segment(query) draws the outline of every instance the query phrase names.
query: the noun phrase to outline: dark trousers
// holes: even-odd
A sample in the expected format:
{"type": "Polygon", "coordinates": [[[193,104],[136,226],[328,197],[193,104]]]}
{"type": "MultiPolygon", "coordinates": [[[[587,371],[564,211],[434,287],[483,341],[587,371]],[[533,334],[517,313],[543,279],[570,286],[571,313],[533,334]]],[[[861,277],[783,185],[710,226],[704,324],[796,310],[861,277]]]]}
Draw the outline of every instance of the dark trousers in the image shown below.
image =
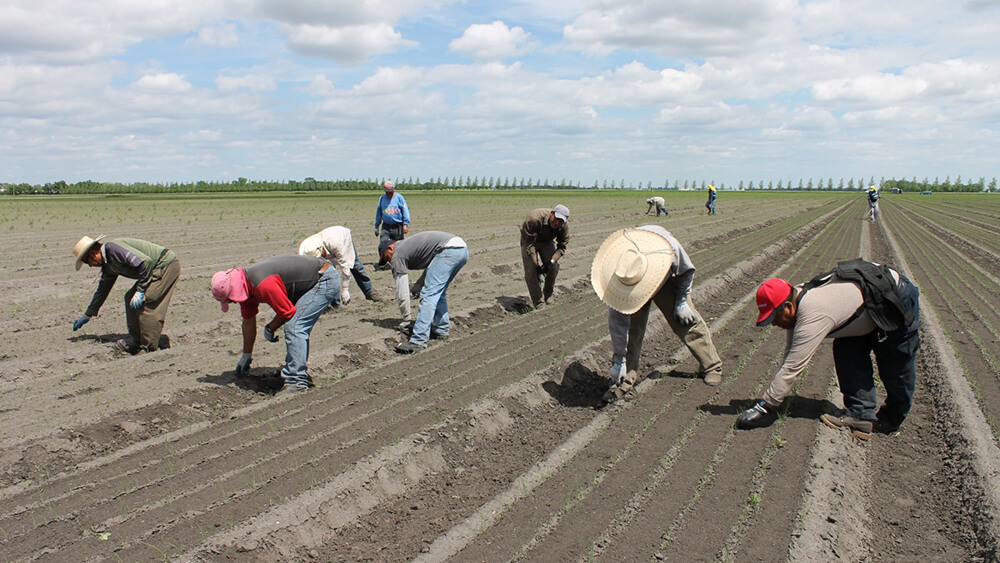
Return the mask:
{"type": "Polygon", "coordinates": [[[402,224],[389,224],[383,223],[381,226],[380,237],[380,241],[396,241],[403,240],[404,236],[402,224]]]}
{"type": "Polygon", "coordinates": [[[548,264],[546,273],[540,275],[526,246],[521,246],[521,253],[525,280],[531,301],[533,306],[537,306],[543,300],[547,302],[552,296],[559,271],[559,262],[549,263],[557,249],[555,241],[537,242],[535,248],[539,258],[544,264],[548,264]],[[544,278],[544,287],[541,279],[544,278]]]}
{"type": "Polygon", "coordinates": [[[352,275],[366,299],[370,299],[374,291],[372,282],[369,275],[366,270],[355,247],[354,248],[356,258],[355,262],[350,269],[352,275]]]}
{"type": "Polygon", "coordinates": [[[919,289],[906,278],[901,276],[899,291],[905,306],[913,312],[914,320],[911,325],[888,333],[878,330],[862,336],[835,339],[833,343],[833,354],[840,388],[843,394],[845,407],[851,417],[864,420],[880,420],[889,425],[898,425],[904,421],[911,407],[915,388],[916,354],[919,348],[919,289]],[[886,402],[876,414],[877,398],[873,376],[872,351],[878,366],[879,377],[886,390],[886,402]]]}

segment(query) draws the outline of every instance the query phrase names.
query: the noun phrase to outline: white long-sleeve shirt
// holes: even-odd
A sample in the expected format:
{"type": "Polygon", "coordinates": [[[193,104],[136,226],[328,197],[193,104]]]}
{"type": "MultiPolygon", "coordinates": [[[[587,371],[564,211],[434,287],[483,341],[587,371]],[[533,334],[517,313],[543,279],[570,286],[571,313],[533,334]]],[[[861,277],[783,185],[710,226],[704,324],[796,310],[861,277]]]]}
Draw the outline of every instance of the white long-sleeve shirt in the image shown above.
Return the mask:
{"type": "MultiPolygon", "coordinates": [[[[349,286],[351,278],[351,269],[356,261],[356,253],[350,229],[342,226],[335,226],[324,229],[319,234],[322,241],[322,257],[330,261],[337,270],[341,279],[341,302],[346,304],[350,300],[349,291],[349,286]]],[[[299,253],[302,254],[309,250],[300,246],[299,253]]]]}

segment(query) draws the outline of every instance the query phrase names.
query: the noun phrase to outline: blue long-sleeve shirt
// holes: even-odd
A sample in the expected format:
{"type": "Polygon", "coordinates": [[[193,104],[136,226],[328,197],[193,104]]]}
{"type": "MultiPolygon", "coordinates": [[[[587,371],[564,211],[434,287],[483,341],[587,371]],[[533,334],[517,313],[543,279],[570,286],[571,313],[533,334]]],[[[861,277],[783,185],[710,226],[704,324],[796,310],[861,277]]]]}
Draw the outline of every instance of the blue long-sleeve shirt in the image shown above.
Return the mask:
{"type": "Polygon", "coordinates": [[[384,193],[379,200],[375,218],[375,228],[378,229],[381,224],[390,225],[400,224],[409,226],[410,222],[410,213],[406,202],[403,196],[398,193],[394,193],[392,197],[387,199],[384,193]]]}

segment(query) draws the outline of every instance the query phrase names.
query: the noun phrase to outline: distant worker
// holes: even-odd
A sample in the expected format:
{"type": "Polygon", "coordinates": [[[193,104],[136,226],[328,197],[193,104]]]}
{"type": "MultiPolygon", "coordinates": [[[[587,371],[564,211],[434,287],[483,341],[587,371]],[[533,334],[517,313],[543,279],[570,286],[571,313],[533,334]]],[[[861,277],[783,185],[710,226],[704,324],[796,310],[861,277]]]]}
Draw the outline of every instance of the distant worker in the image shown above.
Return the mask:
{"type": "Polygon", "coordinates": [[[248,375],[257,333],[257,317],[261,302],[271,307],[276,316],[264,326],[264,338],[269,342],[278,342],[277,331],[283,327],[286,350],[285,362],[280,372],[284,385],[279,394],[286,395],[305,391],[314,386],[307,369],[310,333],[322,313],[330,306],[340,306],[340,273],[329,262],[321,258],[288,254],[268,258],[247,267],[239,267],[215,273],[211,280],[211,291],[214,298],[220,301],[222,312],[228,312],[230,303],[239,303],[242,320],[242,354],[235,368],[237,376],[248,375]]]}
{"type": "Polygon", "coordinates": [[[332,226],[306,238],[300,244],[297,254],[323,258],[331,262],[337,269],[341,277],[341,304],[347,304],[350,300],[349,286],[352,275],[367,300],[379,301],[379,297],[374,291],[372,282],[357,252],[350,229],[342,226],[332,226]]]}
{"type": "Polygon", "coordinates": [[[467,245],[463,239],[450,233],[427,230],[402,241],[383,241],[380,247],[380,265],[389,265],[396,283],[396,297],[402,319],[400,329],[410,333],[409,340],[396,345],[397,352],[409,354],[425,349],[430,339],[447,339],[450,333],[450,321],[446,291],[448,287],[463,266],[468,262],[469,256],[467,245]],[[415,322],[411,320],[409,270],[425,270],[423,276],[424,282],[419,294],[419,304],[415,322]]]}
{"type": "Polygon", "coordinates": [[[708,188],[708,198],[705,206],[707,209],[707,215],[716,215],[716,209],[717,191],[714,185],[709,184],[707,190],[708,188]]]}
{"type": "Polygon", "coordinates": [[[136,280],[135,284],[126,292],[124,298],[128,337],[113,344],[116,351],[135,354],[141,351],[155,351],[159,349],[164,322],[172,295],[181,271],[181,265],[174,252],[166,248],[147,241],[131,238],[117,238],[102,244],[102,235],[94,239],[88,236],[82,237],[73,248],[78,271],[84,263],[101,269],[98,285],[88,309],[71,324],[74,331],[78,330],[99,312],[119,276],[136,280]]]}
{"type": "Polygon", "coordinates": [[[570,214],[568,207],[560,204],[551,209],[545,208],[535,209],[529,213],[520,228],[520,245],[525,280],[533,307],[538,308],[547,303],[552,296],[560,267],[559,261],[566,251],[569,238],[567,222],[570,214]],[[544,288],[541,282],[544,277],[544,288]]]}
{"type": "Polygon", "coordinates": [[[665,215],[669,215],[669,211],[665,208],[665,201],[662,197],[658,196],[654,196],[647,199],[646,202],[648,205],[647,210],[645,214],[649,214],[653,210],[655,205],[656,213],[657,217],[661,216],[661,212],[665,215]]]}
{"type": "Polygon", "coordinates": [[[867,218],[870,222],[875,222],[878,215],[879,210],[878,208],[879,192],[876,186],[872,185],[868,190],[867,197],[869,208],[867,218]]]}
{"type": "Polygon", "coordinates": [[[375,217],[375,236],[380,237],[380,245],[387,240],[393,241],[402,240],[409,229],[410,219],[410,213],[406,202],[403,196],[395,191],[395,185],[393,181],[384,181],[384,194],[380,197],[375,217]]]}
{"type": "Polygon", "coordinates": [[[807,283],[793,286],[783,279],[773,278],[764,282],[757,290],[758,326],[775,325],[790,332],[782,363],[763,396],[754,406],[739,415],[736,427],[745,429],[771,425],[777,416],[777,408],[790,393],[824,338],[832,338],[834,361],[846,411],[835,414],[822,414],[820,418],[828,426],[847,429],[857,438],[867,440],[873,430],[884,433],[895,432],[906,418],[911,407],[915,385],[916,354],[919,348],[919,290],[905,276],[886,266],[858,259],[839,263],[835,270],[817,276],[807,283]],[[878,365],[878,373],[886,392],[885,404],[876,412],[877,400],[871,357],[873,351],[878,365]]]}
{"type": "Polygon", "coordinates": [[[708,325],[694,306],[690,296],[695,269],[689,256],[679,242],[670,232],[655,224],[615,231],[602,244],[594,258],[591,275],[591,281],[596,294],[609,308],[608,324],[611,337],[613,357],[609,374],[611,386],[604,398],[607,403],[619,399],[636,384],[641,350],[651,307],[654,303],[664,316],[672,330],[685,344],[699,365],[699,373],[707,385],[716,386],[722,382],[722,361],[714,345],[708,325]]]}

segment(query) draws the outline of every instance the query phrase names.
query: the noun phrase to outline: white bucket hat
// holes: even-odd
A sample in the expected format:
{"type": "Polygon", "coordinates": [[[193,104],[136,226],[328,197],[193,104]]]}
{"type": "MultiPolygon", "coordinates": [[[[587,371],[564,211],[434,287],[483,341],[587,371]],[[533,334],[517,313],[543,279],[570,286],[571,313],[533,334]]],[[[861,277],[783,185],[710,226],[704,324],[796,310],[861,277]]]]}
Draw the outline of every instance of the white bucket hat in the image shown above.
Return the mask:
{"type": "Polygon", "coordinates": [[[76,257],[76,271],[80,270],[89,253],[89,252],[94,245],[100,243],[104,237],[103,233],[94,239],[88,236],[84,236],[73,246],[73,253],[76,257]]]}
{"type": "Polygon", "coordinates": [[[668,241],[660,235],[648,230],[633,228],[627,228],[613,232],[602,244],[596,254],[592,265],[591,282],[597,296],[610,307],[624,314],[633,314],[653,297],[670,274],[674,259],[673,251],[668,241]]]}
{"type": "Polygon", "coordinates": [[[319,232],[303,240],[300,244],[298,250],[298,254],[320,258],[323,258],[324,245],[322,235],[319,232]]]}

